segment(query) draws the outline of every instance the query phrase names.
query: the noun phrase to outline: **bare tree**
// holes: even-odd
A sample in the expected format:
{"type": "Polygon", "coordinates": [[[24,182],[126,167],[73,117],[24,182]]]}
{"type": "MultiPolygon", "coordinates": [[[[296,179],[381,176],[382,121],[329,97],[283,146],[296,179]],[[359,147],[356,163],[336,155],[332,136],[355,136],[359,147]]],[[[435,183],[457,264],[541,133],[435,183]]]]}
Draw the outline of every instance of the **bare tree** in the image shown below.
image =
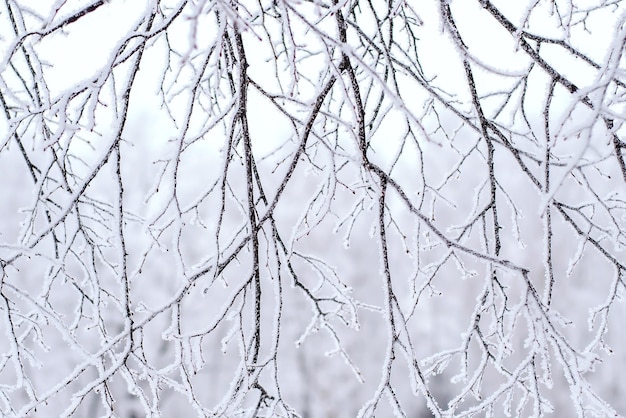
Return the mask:
{"type": "Polygon", "coordinates": [[[1,24],[0,101],[4,110],[1,163],[0,412],[2,416],[422,416],[615,416],[626,413],[616,380],[624,373],[624,341],[619,329],[626,272],[626,147],[624,127],[626,8],[622,0],[468,1],[303,1],[99,0],[90,2],[9,0],[2,5],[1,24]]]}

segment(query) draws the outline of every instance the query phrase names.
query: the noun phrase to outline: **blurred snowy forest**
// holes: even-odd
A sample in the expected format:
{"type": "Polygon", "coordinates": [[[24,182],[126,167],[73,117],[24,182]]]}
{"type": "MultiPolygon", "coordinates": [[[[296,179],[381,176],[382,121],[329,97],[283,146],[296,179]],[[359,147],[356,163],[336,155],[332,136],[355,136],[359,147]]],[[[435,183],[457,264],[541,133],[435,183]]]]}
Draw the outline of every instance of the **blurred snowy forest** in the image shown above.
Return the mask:
{"type": "Polygon", "coordinates": [[[7,417],[244,417],[460,417],[619,416],[625,414],[626,338],[619,324],[626,314],[622,301],[626,276],[626,59],[626,3],[621,0],[96,0],[5,0],[0,8],[0,268],[0,416],[7,417]]]}

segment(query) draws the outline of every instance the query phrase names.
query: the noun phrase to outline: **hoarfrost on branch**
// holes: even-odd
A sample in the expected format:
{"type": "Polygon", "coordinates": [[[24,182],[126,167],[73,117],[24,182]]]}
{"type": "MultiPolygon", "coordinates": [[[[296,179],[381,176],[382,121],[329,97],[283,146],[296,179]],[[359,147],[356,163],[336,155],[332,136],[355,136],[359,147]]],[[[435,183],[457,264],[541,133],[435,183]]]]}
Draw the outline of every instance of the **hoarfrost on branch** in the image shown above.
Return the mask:
{"type": "Polygon", "coordinates": [[[0,415],[5,416],[432,416],[614,416],[626,414],[626,402],[619,396],[626,346],[619,329],[626,272],[626,143],[624,126],[626,11],[624,1],[423,1],[149,1],[39,2],[11,0],[0,7],[0,102],[3,112],[0,146],[0,316],[0,415]]]}

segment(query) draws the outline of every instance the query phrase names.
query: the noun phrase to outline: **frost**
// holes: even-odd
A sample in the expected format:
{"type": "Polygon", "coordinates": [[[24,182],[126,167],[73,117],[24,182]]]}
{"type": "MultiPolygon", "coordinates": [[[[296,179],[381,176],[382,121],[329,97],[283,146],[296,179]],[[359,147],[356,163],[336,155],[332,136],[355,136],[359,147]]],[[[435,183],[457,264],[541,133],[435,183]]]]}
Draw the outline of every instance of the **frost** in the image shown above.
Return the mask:
{"type": "Polygon", "coordinates": [[[358,410],[358,416],[545,416],[553,412],[585,416],[616,416],[623,403],[614,387],[625,371],[618,325],[624,296],[626,228],[624,129],[624,18],[619,3],[549,2],[432,2],[416,8],[409,1],[374,2],[354,7],[354,2],[191,2],[187,1],[113,2],[95,0],[81,6],[74,2],[7,2],[1,24],[0,100],[4,114],[0,144],[0,416],[347,416],[358,410]]]}

